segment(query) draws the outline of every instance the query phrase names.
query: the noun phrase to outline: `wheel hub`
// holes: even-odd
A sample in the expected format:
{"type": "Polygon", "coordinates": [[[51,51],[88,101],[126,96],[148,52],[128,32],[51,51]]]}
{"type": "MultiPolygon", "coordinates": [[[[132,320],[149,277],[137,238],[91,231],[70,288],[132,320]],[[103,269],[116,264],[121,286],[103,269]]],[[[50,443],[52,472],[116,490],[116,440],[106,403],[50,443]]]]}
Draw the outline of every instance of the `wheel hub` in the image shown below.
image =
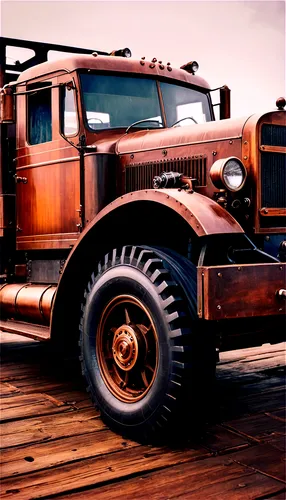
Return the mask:
{"type": "Polygon", "coordinates": [[[139,351],[138,342],[135,331],[134,332],[133,328],[127,325],[122,325],[115,331],[114,336],[112,347],[112,352],[114,360],[119,367],[124,371],[128,371],[132,369],[137,361],[139,351]]]}

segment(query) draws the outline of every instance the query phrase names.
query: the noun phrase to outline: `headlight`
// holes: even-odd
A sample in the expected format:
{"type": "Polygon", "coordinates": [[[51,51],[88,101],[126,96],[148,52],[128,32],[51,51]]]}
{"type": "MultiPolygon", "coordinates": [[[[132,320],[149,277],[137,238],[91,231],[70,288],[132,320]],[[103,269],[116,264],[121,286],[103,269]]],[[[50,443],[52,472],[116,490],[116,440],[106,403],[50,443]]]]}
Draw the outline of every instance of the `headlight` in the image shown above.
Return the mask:
{"type": "Polygon", "coordinates": [[[231,191],[236,191],[240,190],[243,186],[245,182],[247,173],[245,167],[239,159],[234,157],[218,160],[211,166],[210,173],[211,179],[214,185],[219,188],[226,188],[231,191]]]}

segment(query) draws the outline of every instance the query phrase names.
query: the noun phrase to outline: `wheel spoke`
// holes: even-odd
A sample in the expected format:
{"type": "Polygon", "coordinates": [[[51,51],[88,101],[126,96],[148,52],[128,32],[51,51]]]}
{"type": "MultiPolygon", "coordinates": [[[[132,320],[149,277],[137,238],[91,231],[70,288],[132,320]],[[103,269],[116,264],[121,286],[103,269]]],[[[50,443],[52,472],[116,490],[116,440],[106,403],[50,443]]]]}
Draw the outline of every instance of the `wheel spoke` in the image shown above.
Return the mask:
{"type": "Polygon", "coordinates": [[[152,325],[151,325],[148,327],[144,326],[146,325],[140,324],[135,325],[137,326],[138,329],[139,327],[140,332],[144,335],[146,335],[149,331],[150,330],[152,325]]]}
{"type": "Polygon", "coordinates": [[[145,365],[145,371],[147,369],[153,373],[151,374],[153,374],[155,370],[149,365],[145,365]]]}
{"type": "Polygon", "coordinates": [[[151,322],[148,328],[147,327],[146,333],[150,332],[152,328],[152,324],[151,322]]]}
{"type": "Polygon", "coordinates": [[[124,382],[122,386],[122,389],[125,389],[128,383],[129,377],[129,372],[127,372],[125,373],[124,382]]]}
{"type": "Polygon", "coordinates": [[[149,384],[147,379],[145,369],[141,371],[141,376],[145,387],[147,388],[149,384]]]}
{"type": "Polygon", "coordinates": [[[125,308],[125,321],[128,326],[129,324],[130,326],[131,322],[128,311],[127,312],[127,308],[125,308]]]}
{"type": "Polygon", "coordinates": [[[124,384],[124,380],[119,372],[117,365],[115,363],[112,365],[112,369],[115,374],[116,378],[118,379],[117,382],[116,382],[118,386],[122,387],[124,384]]]}

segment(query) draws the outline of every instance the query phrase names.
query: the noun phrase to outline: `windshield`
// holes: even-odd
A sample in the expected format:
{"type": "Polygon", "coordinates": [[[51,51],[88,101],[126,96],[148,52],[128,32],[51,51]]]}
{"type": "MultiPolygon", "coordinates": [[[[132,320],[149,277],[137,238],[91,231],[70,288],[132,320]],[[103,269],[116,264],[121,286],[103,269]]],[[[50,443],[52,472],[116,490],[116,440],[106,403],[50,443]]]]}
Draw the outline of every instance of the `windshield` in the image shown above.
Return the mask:
{"type": "Polygon", "coordinates": [[[163,82],[160,85],[162,93],[167,122],[167,126],[170,127],[176,123],[179,126],[195,125],[195,123],[203,123],[211,120],[210,107],[209,101],[207,95],[193,89],[163,82]]]}
{"type": "Polygon", "coordinates": [[[142,128],[157,128],[163,126],[163,121],[157,85],[160,85],[166,116],[167,126],[183,126],[211,121],[210,103],[207,95],[196,90],[178,85],[145,78],[105,74],[81,74],[81,83],[87,124],[91,130],[98,130],[110,128],[125,128],[138,121],[145,120],[136,126],[142,128]]]}
{"type": "Polygon", "coordinates": [[[140,125],[143,127],[157,127],[162,126],[162,120],[157,88],[156,81],[150,79],[108,75],[97,75],[81,74],[81,81],[87,122],[89,127],[95,130],[103,129],[107,128],[126,127],[137,121],[146,119],[155,120],[160,123],[145,122],[140,125]]]}

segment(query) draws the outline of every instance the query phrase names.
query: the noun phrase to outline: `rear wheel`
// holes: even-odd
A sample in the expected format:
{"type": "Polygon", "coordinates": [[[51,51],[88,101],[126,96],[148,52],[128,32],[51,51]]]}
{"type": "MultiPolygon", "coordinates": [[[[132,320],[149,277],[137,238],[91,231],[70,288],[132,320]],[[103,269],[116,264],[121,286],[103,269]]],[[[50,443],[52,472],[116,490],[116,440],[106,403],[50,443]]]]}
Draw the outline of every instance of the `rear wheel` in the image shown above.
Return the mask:
{"type": "Polygon", "coordinates": [[[146,247],[130,247],[112,250],[99,265],[97,273],[92,276],[85,295],[80,326],[80,341],[82,369],[94,402],[100,409],[103,417],[112,428],[136,438],[148,438],[152,435],[164,433],[172,426],[173,430],[181,429],[184,423],[191,423],[195,416],[200,419],[215,366],[215,355],[214,342],[211,338],[206,341],[196,315],[196,267],[185,258],[167,249],[162,250],[146,247]]]}

